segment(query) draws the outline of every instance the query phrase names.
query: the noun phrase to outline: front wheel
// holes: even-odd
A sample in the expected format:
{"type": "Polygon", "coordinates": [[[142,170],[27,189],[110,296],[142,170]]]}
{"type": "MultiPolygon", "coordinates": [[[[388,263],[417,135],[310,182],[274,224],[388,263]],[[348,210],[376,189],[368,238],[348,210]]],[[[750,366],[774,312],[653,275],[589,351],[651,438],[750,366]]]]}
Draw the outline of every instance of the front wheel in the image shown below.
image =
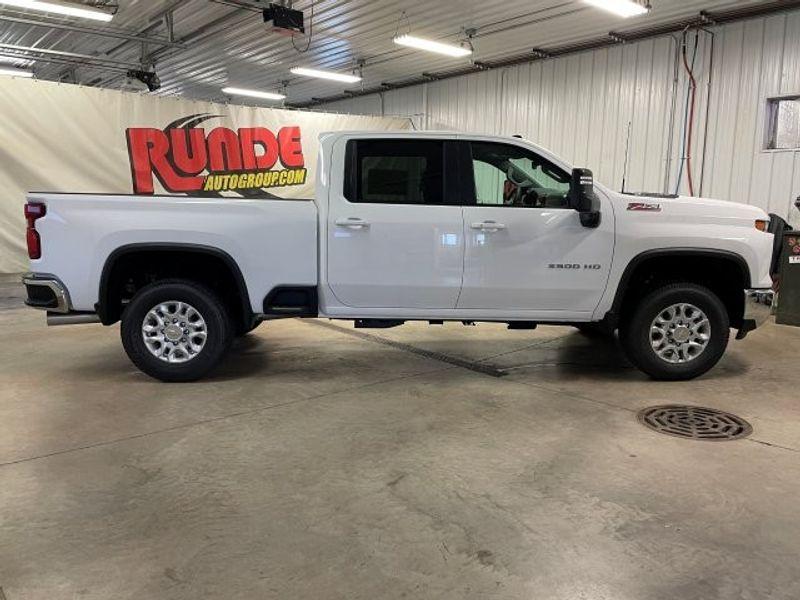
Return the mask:
{"type": "Polygon", "coordinates": [[[129,357],[138,368],[151,377],[166,382],[183,382],[196,380],[204,376],[219,364],[230,345],[233,335],[233,326],[222,301],[209,289],[188,281],[178,280],[169,280],[154,283],[143,288],[134,296],[122,315],[121,336],[123,345],[129,357]]]}
{"type": "Polygon", "coordinates": [[[729,317],[723,303],[711,290],[695,284],[678,283],[665,286],[652,292],[641,300],[630,319],[621,329],[620,339],[627,356],[635,366],[656,380],[688,380],[700,376],[715,366],[725,352],[729,338],[729,317]]]}

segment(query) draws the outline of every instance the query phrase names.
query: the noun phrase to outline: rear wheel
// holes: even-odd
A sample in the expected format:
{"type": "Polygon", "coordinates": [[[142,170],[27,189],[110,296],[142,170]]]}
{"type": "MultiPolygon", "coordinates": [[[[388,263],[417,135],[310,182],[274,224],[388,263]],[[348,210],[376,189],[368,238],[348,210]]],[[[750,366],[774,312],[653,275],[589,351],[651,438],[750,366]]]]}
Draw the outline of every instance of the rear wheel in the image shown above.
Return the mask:
{"type": "Polygon", "coordinates": [[[141,289],[133,298],[122,315],[121,335],[123,345],[129,357],[138,368],[148,375],[162,381],[173,382],[193,381],[203,377],[219,364],[230,345],[233,335],[233,326],[222,301],[209,289],[191,282],[180,280],[169,280],[155,283],[141,289]]]}
{"type": "Polygon", "coordinates": [[[655,379],[664,380],[687,380],[700,376],[715,366],[724,353],[728,343],[730,323],[726,308],[720,299],[706,287],[687,283],[676,283],[658,289],[643,298],[631,317],[621,329],[620,338],[628,358],[641,370],[655,379]]]}

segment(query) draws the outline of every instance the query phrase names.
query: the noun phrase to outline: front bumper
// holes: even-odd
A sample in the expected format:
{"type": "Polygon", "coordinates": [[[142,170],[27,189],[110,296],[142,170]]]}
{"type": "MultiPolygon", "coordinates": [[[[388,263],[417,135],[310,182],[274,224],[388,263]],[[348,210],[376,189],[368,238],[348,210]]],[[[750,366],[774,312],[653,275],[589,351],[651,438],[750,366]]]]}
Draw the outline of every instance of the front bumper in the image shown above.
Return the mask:
{"type": "Polygon", "coordinates": [[[770,289],[750,289],[744,291],[744,312],[742,325],[735,339],[742,339],[750,332],[764,324],[772,314],[772,309],[775,299],[775,292],[770,289]]]}
{"type": "Polygon", "coordinates": [[[57,313],[70,313],[70,301],[68,291],[61,281],[55,275],[36,273],[27,273],[22,276],[22,282],[26,288],[27,296],[24,303],[30,307],[57,313]]]}

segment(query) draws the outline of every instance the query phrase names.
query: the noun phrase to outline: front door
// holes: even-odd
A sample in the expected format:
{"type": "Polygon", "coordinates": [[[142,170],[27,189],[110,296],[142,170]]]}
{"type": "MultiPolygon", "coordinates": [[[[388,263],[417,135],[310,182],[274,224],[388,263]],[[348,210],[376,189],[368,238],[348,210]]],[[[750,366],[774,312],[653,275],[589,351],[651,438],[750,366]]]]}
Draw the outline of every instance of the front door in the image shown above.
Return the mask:
{"type": "Polygon", "coordinates": [[[454,148],[456,143],[431,138],[357,139],[340,142],[347,147],[335,149],[333,156],[344,156],[344,181],[340,188],[330,190],[327,235],[327,283],[334,297],[345,306],[359,308],[433,309],[455,309],[461,283],[464,253],[462,209],[458,195],[447,183],[449,149],[454,148]]]}
{"type": "Polygon", "coordinates": [[[570,174],[527,148],[510,144],[474,141],[470,143],[475,187],[475,203],[464,208],[464,231],[466,246],[464,282],[458,305],[460,309],[497,309],[535,320],[584,319],[589,317],[598,304],[606,286],[612,261],[614,225],[612,212],[606,199],[602,197],[602,224],[596,229],[582,227],[577,211],[568,207],[570,174]]]}

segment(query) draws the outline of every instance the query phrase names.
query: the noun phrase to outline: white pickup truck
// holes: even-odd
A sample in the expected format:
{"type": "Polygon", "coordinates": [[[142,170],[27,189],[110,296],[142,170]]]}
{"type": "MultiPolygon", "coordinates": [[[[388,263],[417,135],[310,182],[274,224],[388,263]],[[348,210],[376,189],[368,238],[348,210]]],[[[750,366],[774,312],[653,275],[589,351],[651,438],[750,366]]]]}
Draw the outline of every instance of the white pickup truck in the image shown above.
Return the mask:
{"type": "Polygon", "coordinates": [[[731,327],[741,338],[768,318],[771,303],[773,235],[767,232],[768,215],[753,206],[700,198],[639,196],[618,193],[594,182],[590,171],[573,167],[544,149],[521,139],[447,133],[384,133],[336,132],[321,135],[315,199],[303,200],[30,193],[26,207],[31,272],[24,276],[29,306],[47,310],[49,324],[121,321],[122,344],[132,361],[144,372],[165,382],[200,379],[218,364],[234,339],[266,320],[289,317],[319,317],[354,320],[357,327],[391,327],[410,320],[508,323],[510,329],[531,329],[540,324],[566,324],[618,336],[631,362],[653,378],[676,380],[693,378],[715,366],[727,347],[731,327]]]}

